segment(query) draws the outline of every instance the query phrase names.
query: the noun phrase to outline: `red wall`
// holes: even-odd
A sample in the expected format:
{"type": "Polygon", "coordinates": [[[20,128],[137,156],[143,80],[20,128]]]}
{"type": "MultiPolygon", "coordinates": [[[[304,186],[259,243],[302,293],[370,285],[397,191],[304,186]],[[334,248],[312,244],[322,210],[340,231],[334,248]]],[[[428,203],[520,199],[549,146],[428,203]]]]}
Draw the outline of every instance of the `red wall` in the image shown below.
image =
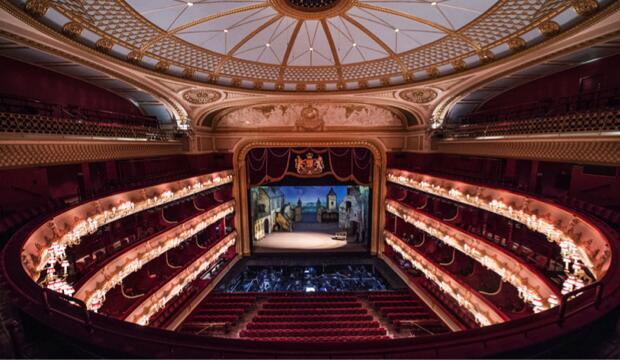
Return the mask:
{"type": "Polygon", "coordinates": [[[140,110],[129,101],[113,93],[76,79],[48,70],[4,57],[0,57],[0,95],[5,95],[36,99],[49,103],[82,107],[87,109],[113,111],[122,113],[141,114],[140,110]]]}
{"type": "Polygon", "coordinates": [[[572,68],[528,83],[501,94],[493,98],[483,105],[479,110],[486,110],[507,107],[558,98],[579,95],[581,80],[584,79],[584,92],[590,92],[598,90],[606,90],[620,87],[620,55],[616,55],[572,68]]]}

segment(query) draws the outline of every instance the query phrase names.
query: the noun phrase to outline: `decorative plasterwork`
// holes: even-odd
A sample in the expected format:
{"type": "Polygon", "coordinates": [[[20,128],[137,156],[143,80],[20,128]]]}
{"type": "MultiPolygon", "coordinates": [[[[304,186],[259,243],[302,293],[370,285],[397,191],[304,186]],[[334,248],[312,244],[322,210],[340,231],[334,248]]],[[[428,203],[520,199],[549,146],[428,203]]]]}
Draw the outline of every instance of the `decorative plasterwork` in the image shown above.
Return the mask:
{"type": "Polygon", "coordinates": [[[306,130],[316,130],[325,128],[346,127],[350,128],[387,127],[403,128],[403,120],[393,112],[383,107],[361,104],[323,104],[301,103],[291,104],[279,103],[274,104],[250,106],[235,110],[225,115],[214,124],[214,128],[220,129],[225,128],[259,128],[294,127],[306,130]]]}
{"type": "Polygon", "coordinates": [[[428,88],[417,88],[415,89],[411,89],[400,92],[399,95],[403,100],[413,103],[420,104],[428,103],[432,101],[437,98],[438,94],[435,90],[428,88]]]}
{"type": "Polygon", "coordinates": [[[620,165],[620,139],[616,137],[585,137],[569,137],[565,138],[551,137],[543,138],[539,137],[533,138],[505,138],[481,140],[457,140],[435,141],[432,146],[434,150],[443,153],[525,159],[571,163],[592,164],[616,166],[620,165]]]}
{"type": "Polygon", "coordinates": [[[190,90],[182,94],[183,98],[187,101],[192,104],[197,104],[202,105],[212,103],[217,101],[222,98],[222,94],[219,92],[211,90],[190,90]]]}
{"type": "Polygon", "coordinates": [[[76,163],[82,163],[118,159],[181,154],[183,150],[183,144],[179,142],[151,142],[112,140],[107,141],[91,140],[49,140],[38,138],[27,140],[0,140],[0,169],[38,166],[76,163]]]}
{"type": "MultiPolygon", "coordinates": [[[[564,30],[603,7],[596,1],[575,2],[540,0],[484,0],[468,3],[455,0],[409,2],[406,7],[398,1],[377,3],[371,0],[335,1],[319,11],[300,9],[293,2],[282,0],[209,3],[175,1],[142,2],[135,0],[96,0],[85,2],[60,0],[49,3],[55,15],[52,21],[49,9],[41,18],[61,26],[68,22],[75,22],[102,38],[110,38],[121,50],[115,54],[130,54],[124,59],[154,69],[158,63],[171,65],[158,70],[181,77],[214,82],[223,85],[255,88],[265,90],[304,91],[338,91],[388,86],[437,77],[496,60],[503,53],[496,48],[560,16],[574,18],[564,30]]],[[[30,1],[30,12],[40,8],[39,2],[30,1]]]]}

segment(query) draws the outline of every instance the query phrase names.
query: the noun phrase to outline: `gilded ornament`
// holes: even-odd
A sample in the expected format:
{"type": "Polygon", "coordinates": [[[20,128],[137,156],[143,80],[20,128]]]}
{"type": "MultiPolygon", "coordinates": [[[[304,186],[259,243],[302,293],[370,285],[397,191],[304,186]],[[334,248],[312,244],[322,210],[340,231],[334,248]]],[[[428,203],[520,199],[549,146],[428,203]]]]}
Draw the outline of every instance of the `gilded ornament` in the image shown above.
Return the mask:
{"type": "Polygon", "coordinates": [[[258,89],[262,88],[264,85],[263,81],[257,80],[255,80],[254,83],[254,87],[258,89]]]}
{"type": "Polygon", "coordinates": [[[317,91],[322,91],[320,92],[326,91],[326,85],[324,83],[321,83],[317,84],[317,91]]]}
{"type": "Polygon", "coordinates": [[[300,115],[301,115],[296,122],[296,127],[300,129],[307,130],[318,130],[322,129],[324,125],[324,121],[320,115],[319,110],[315,107],[311,105],[308,105],[301,110],[300,115]]]}
{"type": "Polygon", "coordinates": [[[182,73],[182,76],[187,79],[191,79],[190,80],[194,78],[195,72],[193,69],[189,68],[185,68],[182,73]]]}
{"type": "Polygon", "coordinates": [[[37,17],[41,17],[45,15],[47,12],[49,8],[49,0],[28,0],[25,5],[25,10],[32,15],[37,17]]]}
{"type": "Polygon", "coordinates": [[[345,88],[345,83],[341,81],[336,84],[337,91],[338,90],[344,90],[345,88]]]}
{"type": "Polygon", "coordinates": [[[274,0],[270,0],[269,2],[271,6],[281,14],[301,20],[320,20],[332,17],[346,13],[351,7],[355,5],[356,0],[274,0]]]}
{"type": "Polygon", "coordinates": [[[434,78],[439,76],[439,69],[435,66],[429,67],[426,71],[429,77],[434,78]]]}
{"type": "Polygon", "coordinates": [[[141,63],[143,57],[143,53],[142,53],[139,51],[133,50],[129,52],[127,56],[128,61],[133,62],[131,63],[137,64],[141,63]]]}
{"type": "Polygon", "coordinates": [[[83,30],[83,28],[81,24],[77,22],[72,21],[67,23],[63,26],[62,31],[67,36],[75,38],[79,36],[83,30]]]}
{"type": "Polygon", "coordinates": [[[192,90],[188,91],[183,94],[183,98],[190,103],[195,104],[206,104],[214,102],[220,100],[222,96],[219,92],[211,90],[206,90],[192,90]]]}
{"type": "Polygon", "coordinates": [[[219,75],[218,75],[214,73],[210,73],[208,77],[208,81],[212,83],[216,83],[219,79],[219,75]]]}
{"type": "Polygon", "coordinates": [[[573,0],[573,4],[572,5],[576,13],[581,16],[586,16],[591,14],[598,10],[599,5],[597,1],[593,0],[573,0]]]}
{"type": "Polygon", "coordinates": [[[507,43],[508,47],[512,50],[514,51],[518,51],[524,49],[526,46],[526,41],[523,39],[519,37],[512,37],[507,43]]]}
{"type": "Polygon", "coordinates": [[[166,61],[160,61],[155,65],[155,69],[156,71],[164,73],[168,71],[170,67],[170,63],[166,61]]]}
{"type": "Polygon", "coordinates": [[[366,80],[360,80],[358,83],[358,85],[360,89],[364,89],[368,88],[368,81],[366,80]]]}
{"type": "Polygon", "coordinates": [[[315,153],[308,152],[303,160],[300,155],[297,155],[295,162],[295,166],[298,174],[303,175],[317,175],[323,173],[324,167],[324,161],[322,156],[320,155],[316,158],[314,158],[315,153]]]}
{"type": "Polygon", "coordinates": [[[284,88],[284,84],[281,82],[277,82],[275,85],[275,89],[279,91],[282,91],[284,88]]]}
{"type": "Polygon", "coordinates": [[[390,81],[388,77],[384,77],[380,79],[380,82],[382,86],[388,86],[390,85],[390,81]]]}
{"type": "Polygon", "coordinates": [[[463,59],[460,59],[453,61],[451,64],[453,67],[455,71],[462,71],[466,69],[466,64],[463,59]]]}
{"type": "Polygon", "coordinates": [[[560,25],[556,22],[550,20],[540,24],[538,27],[543,36],[548,37],[550,37],[556,35],[560,30],[560,25]]]}
{"type": "Polygon", "coordinates": [[[96,49],[104,53],[110,53],[114,45],[114,43],[111,39],[107,38],[100,38],[96,43],[96,49]]]}
{"type": "Polygon", "coordinates": [[[421,104],[430,102],[437,98],[438,94],[435,90],[428,88],[421,88],[419,89],[415,89],[405,90],[400,92],[399,96],[404,100],[413,103],[421,104]]]}
{"type": "Polygon", "coordinates": [[[306,87],[304,83],[297,83],[296,86],[296,90],[299,91],[305,91],[306,89],[306,87]]]}
{"type": "Polygon", "coordinates": [[[241,79],[236,77],[232,78],[232,86],[236,87],[240,87],[241,83],[241,79]]]}
{"type": "Polygon", "coordinates": [[[483,50],[479,52],[478,53],[478,58],[479,56],[481,62],[484,63],[488,63],[494,60],[495,59],[495,55],[489,50],[483,50]]]}

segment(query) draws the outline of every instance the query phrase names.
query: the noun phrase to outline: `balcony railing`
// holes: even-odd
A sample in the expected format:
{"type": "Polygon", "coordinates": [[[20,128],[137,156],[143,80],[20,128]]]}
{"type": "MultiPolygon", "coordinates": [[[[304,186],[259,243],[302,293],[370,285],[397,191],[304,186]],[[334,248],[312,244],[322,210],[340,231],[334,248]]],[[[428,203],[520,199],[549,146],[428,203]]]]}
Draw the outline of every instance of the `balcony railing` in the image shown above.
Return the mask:
{"type": "Polygon", "coordinates": [[[80,119],[64,118],[59,118],[46,115],[13,113],[0,112],[0,133],[24,134],[57,135],[115,138],[119,138],[142,139],[150,141],[168,141],[175,138],[175,134],[170,131],[152,127],[133,125],[122,125],[117,123],[104,121],[96,122],[84,121],[80,119]]]}
{"type": "Polygon", "coordinates": [[[552,116],[542,116],[534,117],[524,120],[510,120],[491,123],[464,124],[462,125],[448,125],[439,131],[438,135],[448,138],[492,138],[496,137],[525,135],[548,134],[589,133],[604,133],[620,131],[620,109],[610,109],[606,110],[583,112],[575,112],[567,114],[552,116]]]}
{"type": "Polygon", "coordinates": [[[584,93],[575,96],[556,98],[551,98],[535,102],[520,104],[474,112],[458,118],[458,123],[464,125],[526,120],[536,118],[548,118],[575,113],[586,112],[598,112],[612,110],[616,110],[620,108],[620,88],[584,93]]]}
{"type": "Polygon", "coordinates": [[[149,116],[140,115],[101,110],[96,110],[78,107],[43,102],[37,99],[14,97],[3,95],[0,98],[0,112],[24,114],[25,115],[37,115],[54,118],[65,118],[77,121],[96,123],[111,123],[119,125],[158,128],[158,122],[156,118],[149,116]]]}

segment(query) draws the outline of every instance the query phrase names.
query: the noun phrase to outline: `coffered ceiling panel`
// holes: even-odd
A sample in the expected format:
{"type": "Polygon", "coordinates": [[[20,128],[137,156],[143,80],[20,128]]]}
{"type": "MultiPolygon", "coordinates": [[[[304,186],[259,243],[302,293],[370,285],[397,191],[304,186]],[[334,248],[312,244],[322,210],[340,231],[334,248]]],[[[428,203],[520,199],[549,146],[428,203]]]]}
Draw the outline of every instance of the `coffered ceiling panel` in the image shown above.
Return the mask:
{"type": "Polygon", "coordinates": [[[352,89],[389,85],[420,80],[420,75],[441,76],[479,65],[512,53],[505,50],[509,41],[525,41],[525,47],[548,38],[542,34],[557,25],[560,32],[578,24],[590,10],[595,11],[609,4],[611,0],[384,0],[129,0],[12,0],[18,7],[26,8],[28,3],[47,7],[40,20],[67,34],[67,23],[78,23],[80,27],[70,27],[72,38],[93,43],[93,35],[114,44],[115,54],[124,54],[135,63],[173,74],[172,69],[183,69],[184,76],[235,86],[251,83],[255,89],[298,90],[352,89]]]}

